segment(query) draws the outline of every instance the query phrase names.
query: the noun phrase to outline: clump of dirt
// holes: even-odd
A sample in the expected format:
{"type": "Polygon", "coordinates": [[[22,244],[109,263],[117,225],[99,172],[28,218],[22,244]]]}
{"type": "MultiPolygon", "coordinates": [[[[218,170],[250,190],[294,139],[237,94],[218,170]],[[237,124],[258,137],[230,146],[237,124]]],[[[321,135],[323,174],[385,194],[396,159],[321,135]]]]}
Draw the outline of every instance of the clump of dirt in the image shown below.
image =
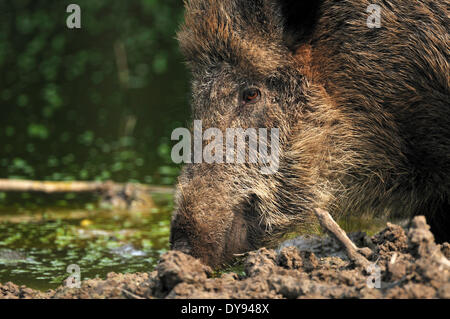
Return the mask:
{"type": "Polygon", "coordinates": [[[4,285],[0,284],[0,299],[39,299],[46,298],[48,294],[38,291],[34,290],[25,286],[19,286],[9,282],[4,285]]]}
{"type": "Polygon", "coordinates": [[[9,299],[119,299],[130,298],[134,299],[147,298],[152,298],[148,273],[124,274],[108,273],[106,280],[96,279],[90,279],[81,282],[80,288],[69,288],[65,286],[61,286],[55,290],[51,290],[44,292],[33,290],[24,286],[18,286],[10,282],[0,286],[0,299],[4,298],[9,299]]]}
{"type": "Polygon", "coordinates": [[[212,269],[202,264],[199,260],[176,251],[169,252],[163,256],[154,272],[147,274],[109,274],[106,280],[97,279],[84,281],[79,289],[71,289],[63,287],[43,293],[9,283],[0,286],[0,298],[287,298],[291,299],[300,298],[450,298],[450,247],[448,243],[437,245],[424,217],[420,216],[413,219],[406,231],[400,226],[388,223],[385,229],[371,238],[362,233],[349,234],[350,239],[360,248],[365,247],[370,248],[371,254],[365,254],[371,266],[365,267],[350,260],[334,239],[327,237],[301,237],[285,243],[277,250],[263,248],[248,254],[244,260],[245,275],[241,276],[235,273],[226,273],[215,279],[212,269]]]}

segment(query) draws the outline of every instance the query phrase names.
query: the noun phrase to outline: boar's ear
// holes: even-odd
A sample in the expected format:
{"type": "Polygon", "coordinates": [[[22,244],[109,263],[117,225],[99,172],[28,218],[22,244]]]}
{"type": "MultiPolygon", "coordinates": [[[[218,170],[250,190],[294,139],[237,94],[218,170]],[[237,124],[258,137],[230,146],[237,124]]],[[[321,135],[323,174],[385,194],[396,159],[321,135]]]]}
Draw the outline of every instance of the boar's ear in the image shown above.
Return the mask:
{"type": "Polygon", "coordinates": [[[294,47],[303,42],[308,41],[308,39],[314,30],[317,21],[319,17],[320,7],[323,0],[275,0],[279,6],[283,17],[284,29],[284,38],[288,46],[293,49],[294,47]]]}

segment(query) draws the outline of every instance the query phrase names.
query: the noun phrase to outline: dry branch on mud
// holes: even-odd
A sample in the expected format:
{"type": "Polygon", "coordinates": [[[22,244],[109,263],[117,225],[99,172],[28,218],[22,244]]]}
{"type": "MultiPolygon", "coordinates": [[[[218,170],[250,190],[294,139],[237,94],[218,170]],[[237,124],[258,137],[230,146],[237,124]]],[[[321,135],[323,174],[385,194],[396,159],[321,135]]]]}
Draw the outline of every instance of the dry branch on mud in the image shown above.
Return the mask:
{"type": "Polygon", "coordinates": [[[348,237],[345,232],[334,220],[328,212],[318,208],[314,210],[317,218],[318,218],[319,222],[323,229],[335,239],[345,249],[346,253],[350,260],[354,262],[358,265],[366,268],[370,266],[370,262],[364,257],[372,255],[372,251],[368,247],[362,248],[358,248],[348,237]]]}

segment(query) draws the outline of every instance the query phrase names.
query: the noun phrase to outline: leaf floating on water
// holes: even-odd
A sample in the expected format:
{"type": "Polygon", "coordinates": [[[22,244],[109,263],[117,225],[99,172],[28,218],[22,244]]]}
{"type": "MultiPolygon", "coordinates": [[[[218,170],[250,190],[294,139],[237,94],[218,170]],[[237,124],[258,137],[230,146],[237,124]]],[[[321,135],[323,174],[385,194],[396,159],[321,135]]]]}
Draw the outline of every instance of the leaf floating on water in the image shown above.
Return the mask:
{"type": "Polygon", "coordinates": [[[88,219],[84,219],[80,222],[80,226],[85,228],[93,224],[93,221],[88,219]]]}

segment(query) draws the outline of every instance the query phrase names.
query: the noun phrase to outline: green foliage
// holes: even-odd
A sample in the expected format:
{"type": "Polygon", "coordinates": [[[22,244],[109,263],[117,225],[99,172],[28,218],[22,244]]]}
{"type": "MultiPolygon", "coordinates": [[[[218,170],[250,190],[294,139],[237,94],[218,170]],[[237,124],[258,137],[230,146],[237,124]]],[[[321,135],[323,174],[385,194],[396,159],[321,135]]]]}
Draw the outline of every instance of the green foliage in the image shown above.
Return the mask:
{"type": "Polygon", "coordinates": [[[86,0],[76,1],[81,8],[81,29],[67,29],[66,24],[66,7],[71,1],[21,0],[0,0],[0,106],[4,116],[0,117],[0,178],[18,178],[60,180],[98,180],[113,179],[120,182],[131,181],[171,184],[178,172],[168,156],[170,132],[188,119],[188,81],[175,38],[176,29],[182,19],[182,2],[177,0],[136,0],[132,1],[86,0]]]}

